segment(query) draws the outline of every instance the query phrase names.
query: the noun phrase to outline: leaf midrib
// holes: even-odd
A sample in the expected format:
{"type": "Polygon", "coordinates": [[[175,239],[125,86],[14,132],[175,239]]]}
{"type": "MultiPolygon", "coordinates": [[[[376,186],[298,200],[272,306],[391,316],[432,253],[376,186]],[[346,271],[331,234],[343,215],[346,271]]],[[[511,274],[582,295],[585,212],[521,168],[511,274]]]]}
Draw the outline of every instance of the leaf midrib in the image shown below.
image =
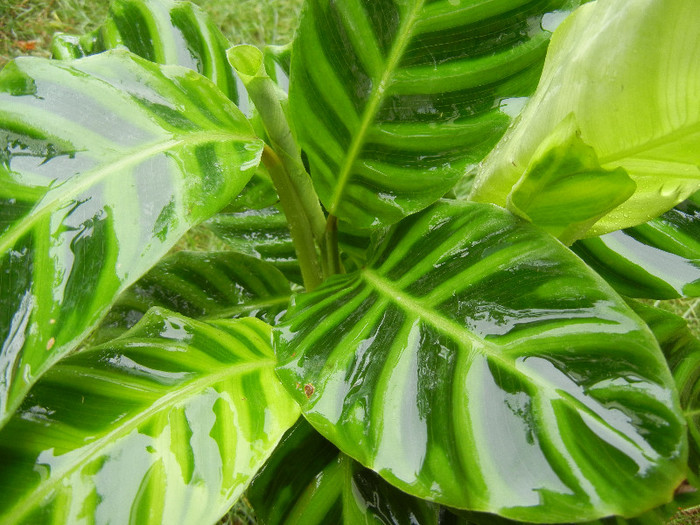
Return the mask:
{"type": "Polygon", "coordinates": [[[65,191],[56,191],[50,200],[41,207],[32,209],[28,218],[18,223],[6,231],[0,239],[0,254],[6,253],[28,232],[40,221],[52,213],[68,200],[78,195],[91,186],[115,173],[138,165],[150,157],[166,152],[179,146],[195,145],[203,143],[248,140],[257,140],[253,137],[248,137],[241,135],[219,131],[215,132],[204,131],[192,134],[180,139],[172,139],[150,144],[146,147],[121,152],[122,157],[115,162],[82,173],[70,179],[63,183],[66,187],[65,191]],[[77,178],[78,182],[74,184],[69,184],[77,178]]]}
{"type": "Polygon", "coordinates": [[[636,146],[614,153],[608,155],[599,159],[599,163],[603,166],[607,164],[620,161],[644,152],[651,151],[655,149],[678,141],[685,136],[700,132],[700,121],[696,123],[676,129],[670,133],[657,138],[648,140],[636,146]]]}
{"type": "Polygon", "coordinates": [[[80,454],[72,464],[63,469],[51,472],[49,481],[40,484],[38,488],[19,500],[13,507],[11,512],[4,516],[10,518],[9,523],[17,523],[24,517],[52,491],[61,485],[62,481],[66,476],[83,466],[106,448],[115,440],[126,435],[169,405],[174,405],[178,400],[187,399],[192,391],[202,391],[206,388],[231,377],[267,367],[273,368],[276,363],[274,359],[267,359],[253,363],[227,368],[218,373],[205,376],[196,380],[161,397],[145,410],[140,412],[123,425],[119,425],[117,428],[82,448],[85,452],[80,454]]]}
{"type": "Polygon", "coordinates": [[[518,369],[513,362],[505,358],[499,350],[499,346],[482,338],[466,329],[452,320],[445,317],[425,306],[417,299],[407,294],[382,276],[370,269],[364,269],[361,273],[363,279],[382,295],[413,313],[420,319],[430,324],[439,331],[457,341],[467,341],[471,343],[471,350],[478,352],[485,357],[491,359],[525,382],[533,384],[538,388],[551,392],[564,403],[568,405],[575,411],[580,411],[589,415],[597,422],[637,449],[645,456],[646,452],[634,441],[617,428],[612,426],[589,407],[566,391],[559,388],[541,376],[532,372],[526,373],[518,369]]]}
{"type": "Polygon", "coordinates": [[[388,85],[411,38],[419,14],[423,8],[425,0],[420,0],[415,3],[407,17],[403,20],[393,44],[381,79],[372,86],[372,90],[368,102],[365,106],[360,127],[353,139],[338,177],[334,192],[331,198],[330,205],[328,209],[331,214],[336,215],[341,199],[349,180],[354,165],[367,137],[369,128],[373,122],[380,107],[386,96],[388,85]]]}

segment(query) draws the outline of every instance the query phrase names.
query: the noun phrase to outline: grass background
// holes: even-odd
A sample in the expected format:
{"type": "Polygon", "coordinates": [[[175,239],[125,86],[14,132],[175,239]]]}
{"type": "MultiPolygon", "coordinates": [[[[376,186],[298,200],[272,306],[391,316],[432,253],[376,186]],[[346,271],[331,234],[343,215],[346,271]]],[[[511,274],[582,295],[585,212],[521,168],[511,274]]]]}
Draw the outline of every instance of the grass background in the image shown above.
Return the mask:
{"type": "MultiPolygon", "coordinates": [[[[107,15],[109,0],[0,0],[0,67],[18,55],[50,56],[49,47],[53,33],[58,31],[76,34],[82,34],[97,28],[107,15]]],[[[226,36],[233,44],[248,43],[259,45],[268,44],[283,44],[290,41],[294,32],[303,0],[194,0],[197,4],[210,14],[226,36]]],[[[655,305],[683,316],[695,334],[700,336],[700,299],[656,302],[655,305]]],[[[252,525],[256,523],[253,512],[243,499],[220,521],[220,525],[252,525]]],[[[187,248],[198,246],[207,247],[217,243],[205,230],[196,230],[184,243],[187,248]]],[[[700,525],[700,513],[689,512],[678,515],[669,521],[669,525],[700,525]]]]}

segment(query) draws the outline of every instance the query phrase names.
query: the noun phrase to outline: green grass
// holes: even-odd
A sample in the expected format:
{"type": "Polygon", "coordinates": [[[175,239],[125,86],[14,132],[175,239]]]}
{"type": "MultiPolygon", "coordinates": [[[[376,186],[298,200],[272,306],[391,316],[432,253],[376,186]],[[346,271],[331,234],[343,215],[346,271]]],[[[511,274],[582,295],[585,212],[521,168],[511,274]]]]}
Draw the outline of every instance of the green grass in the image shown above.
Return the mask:
{"type": "MultiPolygon", "coordinates": [[[[109,0],[0,0],[0,67],[9,60],[20,55],[50,56],[49,48],[52,34],[58,31],[81,35],[98,27],[107,15],[109,0]]],[[[303,0],[194,0],[210,14],[232,44],[251,43],[256,45],[288,43],[293,36],[303,0]]],[[[684,317],[695,334],[700,336],[700,299],[690,300],[662,301],[653,304],[684,317]]],[[[203,226],[195,229],[178,244],[177,249],[219,250],[224,248],[220,240],[203,226]]],[[[255,525],[254,513],[243,497],[221,521],[218,525],[255,525]]],[[[667,525],[700,525],[700,509],[691,509],[678,513],[667,525]]]]}
{"type": "MultiPolygon", "coordinates": [[[[0,0],[0,66],[18,55],[50,56],[49,48],[52,34],[59,31],[75,34],[83,34],[96,28],[107,16],[109,0],[0,0]]],[[[283,44],[290,41],[294,32],[303,0],[195,0],[199,5],[212,16],[232,44],[249,43],[257,45],[270,44],[283,44]]]]}

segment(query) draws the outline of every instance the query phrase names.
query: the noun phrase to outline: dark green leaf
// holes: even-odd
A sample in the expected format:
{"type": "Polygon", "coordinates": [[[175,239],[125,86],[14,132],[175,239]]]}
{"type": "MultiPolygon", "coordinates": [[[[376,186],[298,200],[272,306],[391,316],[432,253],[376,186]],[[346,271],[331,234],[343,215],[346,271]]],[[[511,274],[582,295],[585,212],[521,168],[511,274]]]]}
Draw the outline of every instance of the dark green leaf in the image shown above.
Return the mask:
{"type": "Polygon", "coordinates": [[[598,238],[585,239],[573,244],[572,249],[611,284],[619,292],[630,297],[660,299],[669,299],[683,297],[700,297],[700,194],[696,194],[663,215],[642,225],[604,235],[598,238]]]}
{"type": "Polygon", "coordinates": [[[105,24],[96,30],[81,37],[58,33],[51,44],[54,57],[63,59],[83,57],[119,47],[123,47],[150,61],[166,65],[180,65],[194,70],[210,79],[225,94],[237,104],[238,100],[236,80],[225,53],[230,44],[206,13],[192,3],[167,0],[113,0],[110,5],[109,17],[105,24]]]}
{"type": "Polygon", "coordinates": [[[700,342],[690,331],[684,319],[669,312],[631,300],[630,304],[641,318],[648,324],[658,341],[674,377],[680,396],[680,401],[683,412],[688,425],[689,443],[689,452],[688,466],[694,482],[700,487],[700,342]]]}
{"type": "Polygon", "coordinates": [[[235,318],[253,316],[270,323],[288,306],[291,293],[289,282],[274,266],[256,258],[232,252],[218,252],[204,253],[180,251],[159,263],[137,282],[121,294],[92,339],[93,343],[103,342],[119,335],[136,324],[151,307],[162,307],[195,319],[235,318]]]}
{"type": "Polygon", "coordinates": [[[440,508],[436,505],[410,496],[393,487],[372,471],[361,466],[351,458],[339,452],[337,448],[319,434],[302,418],[282,439],[278,447],[253,481],[247,494],[261,525],[279,525],[297,523],[307,525],[343,524],[347,525],[368,524],[403,525],[437,525],[440,508]]]}
{"type": "Polygon", "coordinates": [[[307,419],[340,449],[408,493],[454,507],[500,514],[511,519],[554,522],[592,520],[608,515],[635,515],[669,501],[684,475],[686,448],[685,428],[672,378],[651,332],[608,285],[555,239],[494,206],[444,201],[399,223],[376,246],[366,269],[331,279],[312,293],[299,296],[275,331],[279,376],[301,405],[307,419]]]}
{"type": "Polygon", "coordinates": [[[251,210],[235,213],[224,213],[216,215],[208,223],[212,230],[235,251],[267,261],[277,267],[290,281],[301,284],[302,278],[285,215],[276,205],[267,208],[256,210],[251,210]]]}
{"type": "Polygon", "coordinates": [[[218,212],[244,187],[259,162],[262,146],[244,116],[211,82],[190,70],[174,66],[161,67],[124,51],[113,51],[74,61],[62,61],[28,58],[9,63],[0,74],[0,337],[0,424],[15,409],[31,384],[59,358],[74,349],[104,315],[117,296],[156,263],[190,227],[218,212]]]}
{"type": "Polygon", "coordinates": [[[236,500],[298,416],[298,408],[284,390],[273,372],[275,360],[270,343],[270,327],[256,319],[200,323],[164,310],[154,309],[130,332],[108,344],[83,351],[62,361],[44,375],[0,434],[1,489],[0,520],[3,524],[74,523],[133,523],[141,525],[168,523],[214,523],[236,500]]]}
{"type": "Polygon", "coordinates": [[[310,162],[312,178],[327,211],[360,227],[391,223],[424,208],[445,194],[469,166],[481,161],[504,132],[519,101],[535,90],[551,34],[542,28],[565,13],[556,10],[572,2],[561,0],[494,1],[485,3],[440,1],[353,0],[349,1],[312,0],[307,3],[294,44],[290,85],[290,106],[300,143],[310,162]]]}

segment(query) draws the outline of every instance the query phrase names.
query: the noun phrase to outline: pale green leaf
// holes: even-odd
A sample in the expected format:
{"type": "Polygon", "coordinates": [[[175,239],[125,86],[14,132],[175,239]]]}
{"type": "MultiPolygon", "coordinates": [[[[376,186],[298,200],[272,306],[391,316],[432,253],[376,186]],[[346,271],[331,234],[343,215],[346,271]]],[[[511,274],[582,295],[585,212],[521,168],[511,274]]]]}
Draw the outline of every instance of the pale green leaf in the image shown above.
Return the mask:
{"type": "Polygon", "coordinates": [[[611,171],[601,168],[594,150],[581,140],[574,120],[570,114],[553,132],[538,149],[525,172],[514,186],[507,198],[507,207],[511,212],[532,222],[568,245],[583,236],[597,220],[630,197],[636,189],[636,185],[621,167],[611,171]]]}
{"type": "Polygon", "coordinates": [[[581,132],[581,139],[594,150],[603,169],[623,168],[638,186],[635,194],[596,223],[587,235],[594,236],[643,223],[665,212],[700,188],[700,37],[696,22],[700,19],[700,3],[695,0],[599,0],[580,8],[555,31],[538,88],[517,122],[485,161],[471,194],[471,199],[505,206],[507,196],[531,161],[535,152],[556,126],[573,113],[581,132]]]}

